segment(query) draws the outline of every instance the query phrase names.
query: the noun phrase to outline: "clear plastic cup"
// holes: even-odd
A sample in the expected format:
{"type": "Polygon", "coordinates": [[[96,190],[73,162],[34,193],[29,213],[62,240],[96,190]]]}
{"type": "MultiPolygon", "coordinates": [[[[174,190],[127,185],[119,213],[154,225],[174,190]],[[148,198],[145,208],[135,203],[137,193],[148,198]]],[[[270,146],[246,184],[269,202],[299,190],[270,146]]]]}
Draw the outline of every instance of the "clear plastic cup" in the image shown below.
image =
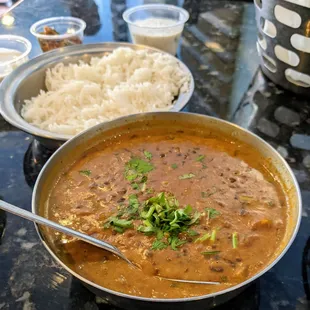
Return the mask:
{"type": "Polygon", "coordinates": [[[148,5],[143,5],[134,7],[125,11],[122,18],[127,22],[133,42],[136,44],[141,44],[151,46],[160,49],[173,55],[176,55],[177,49],[184,26],[189,17],[188,12],[182,8],[173,5],[155,4],[148,5]]]}
{"type": "Polygon", "coordinates": [[[83,39],[84,35],[84,31],[86,27],[86,23],[82,20],[78,18],[72,17],[54,17],[41,20],[37,22],[31,26],[30,31],[38,40],[40,45],[43,52],[46,52],[54,49],[77,44],[82,44],[83,39]]]}
{"type": "Polygon", "coordinates": [[[10,35],[0,35],[0,81],[9,74],[16,68],[27,61],[28,61],[29,57],[28,57],[32,47],[31,43],[26,39],[20,36],[10,35]]]}

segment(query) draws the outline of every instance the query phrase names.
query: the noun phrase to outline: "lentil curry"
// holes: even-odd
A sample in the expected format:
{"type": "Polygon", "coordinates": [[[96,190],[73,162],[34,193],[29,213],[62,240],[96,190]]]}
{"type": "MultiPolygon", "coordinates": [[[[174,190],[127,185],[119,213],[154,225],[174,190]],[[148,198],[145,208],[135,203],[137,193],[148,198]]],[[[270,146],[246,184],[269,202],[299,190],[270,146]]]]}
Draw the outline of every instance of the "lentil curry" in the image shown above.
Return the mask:
{"type": "Polygon", "coordinates": [[[113,244],[142,269],[134,268],[115,256],[103,250],[51,230],[50,235],[58,256],[74,271],[91,281],[109,289],[136,296],[159,298],[183,298],[207,294],[225,289],[242,282],[259,272],[273,260],[285,235],[288,207],[283,188],[277,178],[269,170],[265,160],[251,147],[229,138],[205,137],[181,130],[170,133],[141,131],[134,134],[124,134],[100,144],[88,151],[61,175],[51,192],[47,204],[47,216],[56,222],[113,244]],[[175,283],[158,277],[220,282],[219,286],[175,283]]]}

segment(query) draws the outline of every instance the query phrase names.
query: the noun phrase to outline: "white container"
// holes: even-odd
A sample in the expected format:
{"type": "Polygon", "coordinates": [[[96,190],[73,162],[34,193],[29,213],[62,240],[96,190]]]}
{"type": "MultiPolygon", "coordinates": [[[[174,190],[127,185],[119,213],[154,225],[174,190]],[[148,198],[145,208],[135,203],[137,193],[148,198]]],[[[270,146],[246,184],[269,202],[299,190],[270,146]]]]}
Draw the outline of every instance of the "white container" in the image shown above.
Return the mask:
{"type": "Polygon", "coordinates": [[[26,39],[22,37],[13,35],[0,35],[0,83],[3,78],[9,74],[16,68],[20,65],[29,60],[28,56],[32,48],[31,43],[26,39]]]}
{"type": "Polygon", "coordinates": [[[162,50],[175,56],[184,25],[189,17],[188,12],[182,8],[171,5],[155,4],[150,5],[143,5],[134,7],[125,11],[123,15],[124,20],[127,22],[133,42],[136,44],[148,45],[162,50]]]}

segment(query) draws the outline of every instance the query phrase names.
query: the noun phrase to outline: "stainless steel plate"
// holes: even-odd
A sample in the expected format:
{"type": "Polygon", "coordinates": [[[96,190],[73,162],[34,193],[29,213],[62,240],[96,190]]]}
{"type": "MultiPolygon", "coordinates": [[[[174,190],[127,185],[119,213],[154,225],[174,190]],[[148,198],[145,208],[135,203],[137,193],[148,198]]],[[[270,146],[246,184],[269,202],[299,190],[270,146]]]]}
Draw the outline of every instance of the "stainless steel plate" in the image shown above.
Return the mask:
{"type": "MultiPolygon", "coordinates": [[[[135,50],[145,49],[151,52],[157,52],[160,50],[145,46],[126,43],[102,43],[98,44],[76,45],[55,50],[41,55],[20,66],[4,79],[0,87],[0,112],[5,119],[14,126],[35,136],[44,144],[48,147],[53,148],[58,148],[63,142],[73,137],[70,135],[66,135],[54,133],[40,129],[26,122],[20,115],[21,108],[25,100],[38,95],[41,89],[46,90],[45,83],[45,73],[47,68],[54,67],[57,63],[62,62],[65,64],[76,63],[81,60],[85,62],[89,62],[90,58],[96,56],[102,56],[107,53],[110,53],[117,48],[122,47],[129,47],[135,50]]],[[[180,94],[171,111],[181,111],[188,102],[191,97],[194,90],[194,80],[191,73],[184,63],[178,60],[180,67],[190,75],[190,88],[188,92],[180,94]]]]}
{"type": "Polygon", "coordinates": [[[302,204],[300,190],[296,179],[290,167],[277,151],[256,135],[236,125],[223,120],[203,115],[188,113],[165,112],[143,113],[120,118],[112,121],[97,125],[78,135],[66,143],[54,153],[41,171],[34,188],[32,203],[32,212],[46,217],[46,201],[51,189],[63,171],[82,156],[89,150],[105,140],[115,136],[116,132],[121,133],[125,126],[126,131],[144,128],[168,128],[167,132],[177,126],[198,132],[203,136],[208,136],[214,133],[242,142],[257,150],[258,154],[269,161],[271,171],[280,177],[281,181],[287,192],[287,198],[290,206],[288,215],[289,219],[286,233],[278,248],[269,264],[256,274],[242,283],[224,290],[206,295],[188,298],[164,299],[138,297],[114,291],[90,281],[72,270],[55,254],[52,244],[43,232],[42,227],[37,227],[40,238],[49,252],[59,264],[74,276],[86,284],[88,288],[108,302],[124,309],[137,310],[143,309],[152,310],[204,310],[209,309],[234,297],[249,284],[273,267],[283,256],[291,245],[298,231],[302,215],[302,204]]]}

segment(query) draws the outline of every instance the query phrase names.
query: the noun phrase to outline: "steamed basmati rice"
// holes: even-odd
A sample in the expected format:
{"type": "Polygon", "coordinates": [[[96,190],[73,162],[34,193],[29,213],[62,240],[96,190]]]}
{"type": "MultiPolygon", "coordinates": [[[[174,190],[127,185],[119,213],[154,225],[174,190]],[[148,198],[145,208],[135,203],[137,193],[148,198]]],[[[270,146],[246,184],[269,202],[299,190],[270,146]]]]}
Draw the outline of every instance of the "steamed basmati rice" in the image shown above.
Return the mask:
{"type": "Polygon", "coordinates": [[[129,48],[119,48],[101,58],[91,58],[90,64],[82,63],[65,65],[61,62],[46,72],[46,91],[41,90],[38,96],[25,101],[21,113],[24,119],[35,126],[48,131],[61,134],[73,135],[97,124],[114,119],[118,117],[141,112],[162,111],[171,109],[174,99],[179,93],[188,91],[189,83],[189,76],[180,68],[176,59],[170,55],[159,53],[149,53],[144,50],[135,51],[129,48]]]}

